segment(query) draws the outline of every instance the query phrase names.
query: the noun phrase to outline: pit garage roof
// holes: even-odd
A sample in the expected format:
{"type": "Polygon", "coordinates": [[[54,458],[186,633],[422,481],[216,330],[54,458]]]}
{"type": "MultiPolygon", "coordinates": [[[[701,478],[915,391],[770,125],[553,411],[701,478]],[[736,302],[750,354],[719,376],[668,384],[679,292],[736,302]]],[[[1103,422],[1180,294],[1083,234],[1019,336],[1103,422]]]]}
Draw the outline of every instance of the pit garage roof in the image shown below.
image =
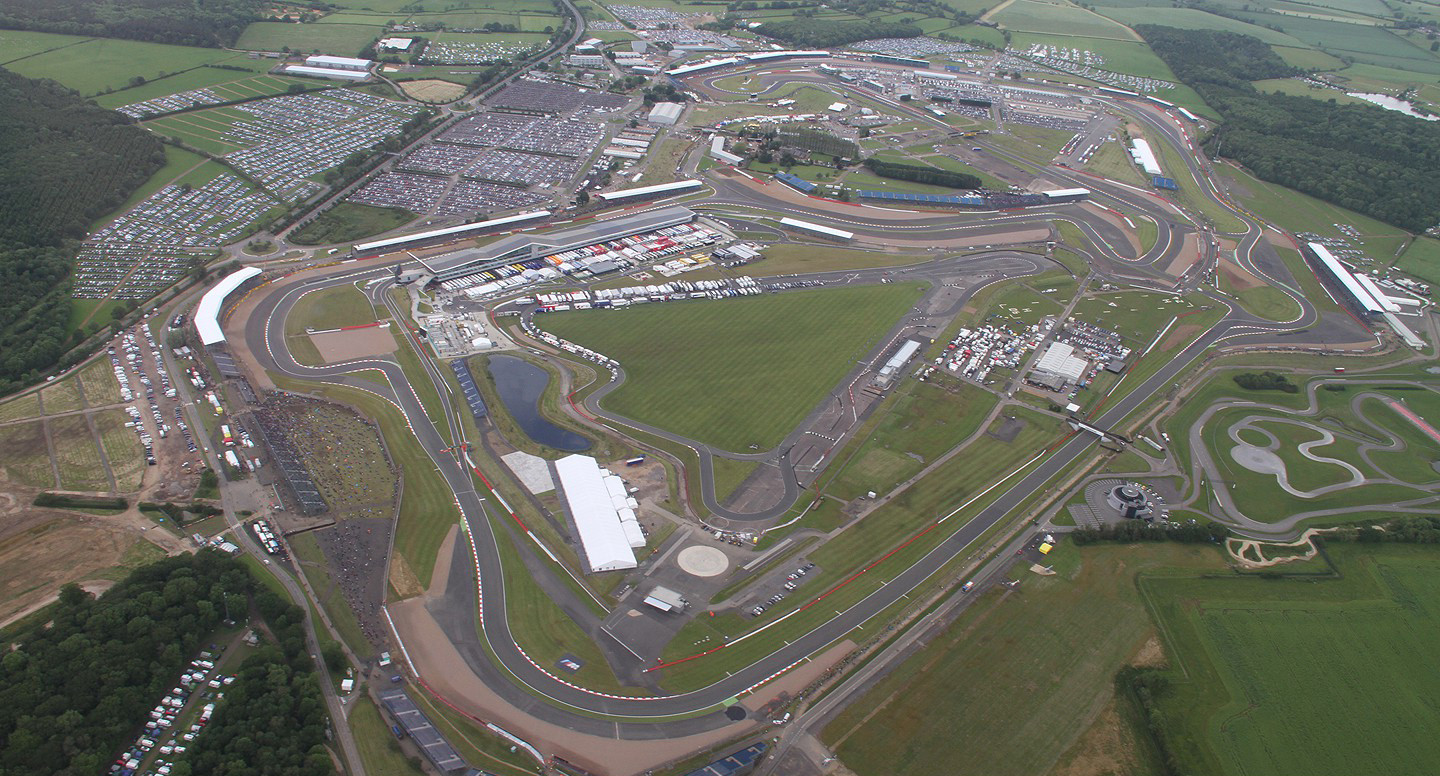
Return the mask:
{"type": "Polygon", "coordinates": [[[207,346],[224,342],[225,338],[219,320],[226,297],[247,281],[261,274],[261,270],[254,267],[247,267],[231,273],[201,297],[194,314],[195,324],[203,344],[207,346]]]}
{"type": "Polygon", "coordinates": [[[557,460],[554,464],[568,509],[575,524],[582,548],[592,572],[632,569],[637,566],[629,538],[597,462],[592,457],[573,454],[557,460]]]}
{"type": "Polygon", "coordinates": [[[510,256],[522,250],[538,250],[544,255],[562,252],[639,233],[690,222],[695,216],[694,212],[682,206],[672,206],[635,215],[601,221],[593,221],[582,226],[542,235],[529,233],[510,235],[486,246],[420,259],[423,266],[437,277],[463,269],[510,256]]]}

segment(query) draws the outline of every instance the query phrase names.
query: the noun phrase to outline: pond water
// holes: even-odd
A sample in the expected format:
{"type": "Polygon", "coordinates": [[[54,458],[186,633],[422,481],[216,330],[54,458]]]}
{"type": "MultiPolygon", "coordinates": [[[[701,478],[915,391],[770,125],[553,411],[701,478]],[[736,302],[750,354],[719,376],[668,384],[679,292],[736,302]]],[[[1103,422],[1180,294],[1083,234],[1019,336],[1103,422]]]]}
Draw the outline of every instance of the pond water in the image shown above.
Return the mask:
{"type": "Polygon", "coordinates": [[[1415,111],[1410,103],[1385,94],[1365,93],[1349,93],[1349,95],[1367,101],[1385,108],[1403,113],[1410,116],[1430,121],[1440,120],[1440,117],[1423,115],[1415,111]]]}
{"type": "Polygon", "coordinates": [[[497,392],[506,409],[526,434],[534,441],[544,446],[568,452],[581,452],[591,447],[589,439],[552,423],[540,414],[538,403],[551,378],[546,370],[517,357],[498,355],[489,359],[488,369],[495,382],[497,392]]]}

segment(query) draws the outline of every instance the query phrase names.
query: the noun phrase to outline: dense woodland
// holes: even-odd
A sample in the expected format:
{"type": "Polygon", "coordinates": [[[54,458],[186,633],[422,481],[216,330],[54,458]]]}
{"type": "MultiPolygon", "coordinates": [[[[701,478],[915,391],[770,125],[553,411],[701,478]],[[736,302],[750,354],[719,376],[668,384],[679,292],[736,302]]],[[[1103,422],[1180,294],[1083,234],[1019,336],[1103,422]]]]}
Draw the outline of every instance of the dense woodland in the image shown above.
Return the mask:
{"type": "Polygon", "coordinates": [[[261,20],[262,3],[258,0],[0,0],[0,28],[128,39],[153,42],[206,47],[222,47],[232,45],[250,22],[261,20]]]}
{"type": "Polygon", "coordinates": [[[921,36],[924,31],[916,25],[897,22],[865,21],[849,21],[818,19],[795,18],[766,22],[755,31],[769,37],[784,41],[798,47],[814,49],[839,47],[862,40],[877,38],[911,38],[921,36]]]}
{"type": "Polygon", "coordinates": [[[0,166],[0,394],[33,380],[42,371],[54,366],[83,336],[68,331],[71,303],[67,281],[76,246],[94,220],[118,207],[165,162],[161,142],[120,114],[97,107],[54,82],[31,80],[0,68],[0,166]]]}
{"type": "Polygon", "coordinates": [[[279,644],[266,644],[246,659],[209,725],[185,760],[177,764],[171,774],[291,774],[305,776],[334,773],[322,746],[325,724],[324,707],[303,639],[303,611],[256,583],[241,563],[210,549],[196,554],[172,557],[138,569],[97,600],[72,584],[63,589],[51,622],[6,634],[8,652],[0,660],[0,776],[93,775],[105,772],[122,747],[137,734],[148,712],[176,681],[189,660],[206,644],[227,613],[242,619],[253,601],[279,644]]]}
{"type": "Polygon", "coordinates": [[[1208,152],[1234,159],[1259,177],[1417,233],[1440,224],[1440,126],[1375,106],[1336,103],[1307,97],[1259,93],[1249,81],[1293,75],[1297,72],[1278,57],[1268,45],[1250,36],[1211,30],[1188,30],[1146,25],[1136,27],[1152,49],[1224,119],[1205,144],[1208,152]]]}
{"type": "Polygon", "coordinates": [[[864,166],[879,176],[889,178],[969,190],[977,189],[982,186],[982,180],[973,175],[941,169],[936,167],[898,162],[871,157],[864,161],[864,166]]]}

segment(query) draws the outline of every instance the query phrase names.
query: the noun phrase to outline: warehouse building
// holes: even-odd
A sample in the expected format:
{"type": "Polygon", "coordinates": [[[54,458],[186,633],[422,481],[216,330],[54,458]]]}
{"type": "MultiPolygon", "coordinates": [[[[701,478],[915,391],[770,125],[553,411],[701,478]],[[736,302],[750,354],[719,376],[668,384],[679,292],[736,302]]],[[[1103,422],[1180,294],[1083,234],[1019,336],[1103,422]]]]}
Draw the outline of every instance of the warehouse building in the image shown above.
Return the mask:
{"type": "Polygon", "coordinates": [[[368,71],[372,64],[372,60],[324,55],[314,55],[306,58],[305,65],[309,67],[356,71],[368,71]]]}
{"type": "Polygon", "coordinates": [[[573,454],[553,462],[555,475],[581,545],[581,550],[591,573],[637,568],[634,549],[645,545],[645,539],[635,515],[635,500],[627,496],[623,480],[600,467],[593,457],[573,454]]]}
{"type": "Polygon", "coordinates": [[[520,262],[538,260],[554,255],[641,233],[689,223],[695,219],[695,213],[687,208],[674,206],[631,216],[587,223],[581,226],[547,234],[516,234],[507,236],[488,245],[420,259],[422,268],[440,282],[520,262]]]}
{"type": "Polygon", "coordinates": [[[680,103],[657,103],[648,114],[647,120],[652,123],[667,126],[672,126],[676,125],[684,109],[684,105],[680,103]]]}
{"type": "Polygon", "coordinates": [[[365,71],[344,70],[300,65],[288,65],[282,69],[285,74],[290,75],[314,77],[350,81],[362,81],[369,78],[369,73],[365,71]]]}

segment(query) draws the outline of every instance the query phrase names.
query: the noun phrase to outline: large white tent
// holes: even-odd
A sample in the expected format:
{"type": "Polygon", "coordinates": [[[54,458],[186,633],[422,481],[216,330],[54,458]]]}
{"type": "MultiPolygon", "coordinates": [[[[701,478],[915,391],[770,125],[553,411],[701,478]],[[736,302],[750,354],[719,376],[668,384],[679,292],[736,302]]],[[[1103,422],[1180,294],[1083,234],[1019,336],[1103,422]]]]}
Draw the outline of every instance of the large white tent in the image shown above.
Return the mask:
{"type": "Polygon", "coordinates": [[[637,564],[632,548],[635,535],[640,537],[640,546],[644,545],[643,536],[633,518],[634,513],[627,509],[627,500],[622,480],[601,469],[593,457],[574,454],[553,462],[569,510],[576,527],[584,555],[592,572],[635,569],[637,564]],[[621,508],[628,510],[633,528],[627,530],[620,512],[621,508]]]}

